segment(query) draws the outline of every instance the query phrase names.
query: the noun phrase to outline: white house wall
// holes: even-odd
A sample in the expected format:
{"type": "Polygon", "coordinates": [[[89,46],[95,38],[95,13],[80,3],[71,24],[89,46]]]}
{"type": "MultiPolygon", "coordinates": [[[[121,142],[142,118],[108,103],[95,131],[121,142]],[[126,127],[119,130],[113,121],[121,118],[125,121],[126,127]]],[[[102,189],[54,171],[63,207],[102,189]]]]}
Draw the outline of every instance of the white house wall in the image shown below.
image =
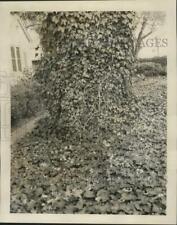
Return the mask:
{"type": "MultiPolygon", "coordinates": [[[[11,16],[10,27],[10,32],[13,38],[10,39],[10,46],[19,47],[20,47],[21,51],[22,65],[22,69],[26,68],[25,67],[25,63],[24,54],[26,51],[27,65],[28,68],[32,68],[32,64],[33,50],[31,47],[31,43],[28,40],[18,22],[13,16],[11,16]]],[[[10,52],[10,49],[9,50],[10,52]]],[[[12,69],[12,66],[11,67],[12,69]]]]}
{"type": "Polygon", "coordinates": [[[1,20],[0,28],[1,32],[0,39],[0,71],[3,73],[7,73],[9,76],[10,69],[11,69],[9,61],[10,56],[10,52],[9,49],[11,36],[10,35],[10,25],[9,27],[10,21],[10,17],[7,13],[2,11],[0,15],[0,22],[1,20]]]}
{"type": "Polygon", "coordinates": [[[0,44],[0,52],[1,50],[0,57],[0,71],[1,71],[5,72],[8,76],[12,76],[12,78],[17,78],[23,76],[23,73],[18,71],[19,72],[14,72],[12,68],[11,51],[11,46],[20,48],[21,61],[22,67],[22,71],[27,68],[28,69],[32,69],[32,60],[34,57],[34,50],[32,47],[32,42],[29,42],[27,38],[18,21],[17,22],[18,17],[15,16],[7,13],[8,12],[5,12],[0,14],[0,21],[2,21],[0,27],[1,27],[0,44]],[[26,62],[25,64],[25,59],[24,55],[26,51],[26,62]]]}

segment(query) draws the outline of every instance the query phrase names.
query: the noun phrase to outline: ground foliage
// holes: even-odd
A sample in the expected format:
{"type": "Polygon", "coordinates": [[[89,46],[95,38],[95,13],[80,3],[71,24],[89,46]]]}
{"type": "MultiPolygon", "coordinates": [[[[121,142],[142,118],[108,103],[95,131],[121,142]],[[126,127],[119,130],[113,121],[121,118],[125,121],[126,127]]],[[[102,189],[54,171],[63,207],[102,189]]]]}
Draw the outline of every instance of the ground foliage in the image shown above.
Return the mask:
{"type": "Polygon", "coordinates": [[[166,206],[166,80],[162,77],[156,77],[154,78],[145,78],[145,80],[133,82],[134,92],[138,99],[137,103],[140,109],[140,114],[136,123],[132,128],[124,127],[125,131],[118,139],[111,143],[103,142],[104,147],[104,158],[100,156],[103,152],[102,146],[86,140],[82,145],[71,137],[66,140],[60,139],[55,136],[48,136],[45,131],[47,118],[39,123],[35,130],[18,143],[12,149],[11,182],[11,212],[54,213],[94,213],[101,214],[105,213],[110,214],[155,214],[160,215],[165,214],[166,206]]]}
{"type": "Polygon", "coordinates": [[[32,74],[31,73],[27,74],[27,72],[23,74],[23,79],[22,79],[15,85],[11,88],[11,123],[12,127],[15,127],[22,120],[26,118],[29,118],[36,115],[43,107],[38,90],[39,90],[39,84],[32,78],[32,74]]]}
{"type": "Polygon", "coordinates": [[[151,85],[153,90],[140,96],[132,91],[131,78],[134,68],[134,60],[132,52],[133,46],[132,34],[133,26],[134,12],[56,12],[46,13],[41,28],[41,41],[44,51],[44,57],[41,62],[40,69],[35,75],[42,88],[39,90],[49,112],[49,116],[39,123],[36,129],[17,144],[13,149],[12,159],[11,202],[11,212],[63,213],[134,214],[165,214],[165,139],[165,88],[151,85]]]}

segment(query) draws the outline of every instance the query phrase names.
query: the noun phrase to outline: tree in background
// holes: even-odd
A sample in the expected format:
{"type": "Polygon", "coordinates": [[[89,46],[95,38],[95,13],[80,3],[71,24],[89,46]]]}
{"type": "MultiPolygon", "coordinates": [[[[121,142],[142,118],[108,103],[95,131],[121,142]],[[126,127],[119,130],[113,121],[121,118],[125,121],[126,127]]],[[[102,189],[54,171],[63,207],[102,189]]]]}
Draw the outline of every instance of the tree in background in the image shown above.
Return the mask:
{"type": "Polygon", "coordinates": [[[138,54],[142,47],[142,42],[152,34],[161,26],[164,24],[165,20],[165,12],[161,11],[151,11],[153,12],[147,11],[149,12],[144,11],[143,12],[137,13],[136,16],[136,28],[134,34],[134,57],[137,58],[138,56],[138,54]]]}

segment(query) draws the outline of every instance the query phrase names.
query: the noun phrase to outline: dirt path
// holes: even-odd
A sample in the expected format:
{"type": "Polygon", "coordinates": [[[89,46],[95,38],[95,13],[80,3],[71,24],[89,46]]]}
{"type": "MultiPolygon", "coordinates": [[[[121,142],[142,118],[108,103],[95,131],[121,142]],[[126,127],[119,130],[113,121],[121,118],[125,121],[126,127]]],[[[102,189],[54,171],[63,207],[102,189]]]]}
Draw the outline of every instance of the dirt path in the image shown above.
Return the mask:
{"type": "Polygon", "coordinates": [[[46,116],[46,112],[40,114],[35,117],[33,117],[27,120],[25,119],[21,124],[20,122],[20,126],[19,126],[14,129],[12,129],[11,140],[11,145],[15,144],[16,142],[22,138],[28,133],[32,131],[35,127],[37,122],[42,118],[46,116]]]}

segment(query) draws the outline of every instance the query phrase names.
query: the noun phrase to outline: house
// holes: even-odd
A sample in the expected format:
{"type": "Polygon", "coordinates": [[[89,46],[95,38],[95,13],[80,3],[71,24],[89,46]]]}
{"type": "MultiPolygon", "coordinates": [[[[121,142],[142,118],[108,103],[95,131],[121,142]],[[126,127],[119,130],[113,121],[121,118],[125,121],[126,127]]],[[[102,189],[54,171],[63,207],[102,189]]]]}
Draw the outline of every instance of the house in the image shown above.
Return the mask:
{"type": "Polygon", "coordinates": [[[33,61],[37,62],[36,61],[40,60],[40,56],[36,57],[36,51],[39,47],[39,38],[36,32],[34,36],[35,31],[30,31],[25,27],[24,23],[18,15],[7,12],[0,13],[1,26],[0,24],[1,31],[0,40],[0,70],[1,74],[7,74],[13,80],[18,80],[24,76],[24,71],[27,70],[34,71],[33,65],[33,61]]]}

